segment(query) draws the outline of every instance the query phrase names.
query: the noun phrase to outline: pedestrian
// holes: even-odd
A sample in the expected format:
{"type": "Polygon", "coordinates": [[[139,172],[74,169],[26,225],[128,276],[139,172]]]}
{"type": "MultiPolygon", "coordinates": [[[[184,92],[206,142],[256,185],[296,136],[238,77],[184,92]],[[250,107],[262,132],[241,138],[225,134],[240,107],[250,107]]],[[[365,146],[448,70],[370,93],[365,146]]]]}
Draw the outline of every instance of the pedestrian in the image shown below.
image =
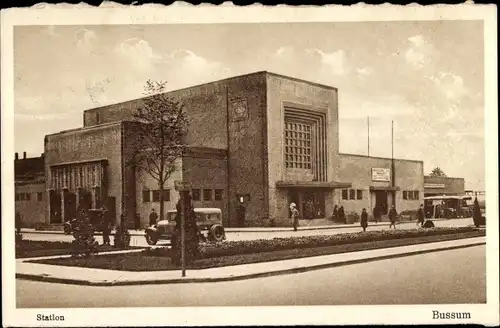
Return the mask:
{"type": "Polygon", "coordinates": [[[298,230],[298,215],[299,215],[298,211],[296,207],[296,204],[292,202],[290,205],[291,216],[293,224],[293,228],[295,232],[296,231],[298,230]]]}
{"type": "Polygon", "coordinates": [[[332,219],[334,222],[338,220],[338,209],[337,205],[335,205],[333,211],[332,219]]]}
{"type": "Polygon", "coordinates": [[[368,225],[368,215],[365,208],[362,209],[360,224],[361,222],[361,227],[362,227],[364,232],[365,232],[368,225]]]}
{"type": "Polygon", "coordinates": [[[339,220],[339,221],[345,223],[343,224],[347,224],[347,220],[346,219],[343,205],[341,205],[338,212],[339,220]]]}
{"type": "Polygon", "coordinates": [[[380,210],[379,206],[375,205],[373,210],[373,214],[375,222],[376,223],[378,223],[380,220],[380,210]]]}
{"type": "Polygon", "coordinates": [[[392,205],[390,210],[389,213],[390,225],[389,227],[390,229],[392,225],[396,230],[396,224],[397,212],[395,208],[395,205],[392,205]]]}
{"type": "Polygon", "coordinates": [[[417,213],[417,221],[416,225],[419,226],[419,225],[423,227],[425,219],[425,215],[423,205],[421,204],[419,209],[417,213]]]}
{"type": "Polygon", "coordinates": [[[110,245],[110,237],[109,239],[110,233],[110,226],[111,224],[109,215],[109,211],[103,205],[102,212],[102,223],[103,229],[102,228],[103,237],[103,245],[110,245]]]}
{"type": "Polygon", "coordinates": [[[151,212],[149,216],[149,225],[152,226],[156,224],[157,223],[158,215],[155,210],[154,207],[151,211],[151,212]]]}
{"type": "Polygon", "coordinates": [[[21,216],[19,212],[16,212],[15,215],[15,228],[17,233],[20,234],[21,232],[22,224],[22,220],[21,216]]]}
{"type": "Polygon", "coordinates": [[[481,225],[482,217],[481,209],[479,205],[479,203],[477,198],[476,196],[473,205],[473,221],[475,226],[478,227],[481,225]]]}

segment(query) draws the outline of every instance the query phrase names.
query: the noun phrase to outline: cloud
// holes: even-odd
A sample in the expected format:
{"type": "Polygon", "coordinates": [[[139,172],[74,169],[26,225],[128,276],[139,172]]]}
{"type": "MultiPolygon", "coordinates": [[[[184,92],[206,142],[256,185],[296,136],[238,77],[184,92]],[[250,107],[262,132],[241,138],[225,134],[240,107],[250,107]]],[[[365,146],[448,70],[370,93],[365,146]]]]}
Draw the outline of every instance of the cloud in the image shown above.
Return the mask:
{"type": "Polygon", "coordinates": [[[310,54],[317,54],[320,56],[322,64],[332,73],[335,75],[343,75],[348,72],[347,61],[346,54],[344,50],[339,50],[331,53],[325,52],[319,49],[315,48],[316,49],[309,49],[305,50],[310,54]]]}
{"type": "Polygon", "coordinates": [[[94,31],[84,28],[80,28],[74,33],[74,37],[77,45],[77,48],[81,51],[85,53],[90,53],[92,49],[94,43],[97,38],[96,34],[94,31]]]}
{"type": "Polygon", "coordinates": [[[416,114],[417,110],[406,102],[402,97],[395,95],[378,96],[369,98],[367,97],[357,97],[353,94],[344,94],[339,94],[339,116],[342,118],[349,118],[353,119],[357,118],[378,117],[390,119],[391,118],[405,116],[412,116],[416,114]]]}
{"type": "Polygon", "coordinates": [[[453,102],[460,101],[460,99],[468,93],[468,92],[464,84],[464,81],[462,77],[448,72],[440,72],[435,76],[431,76],[429,79],[434,82],[435,86],[441,91],[445,98],[453,102]]]}
{"type": "Polygon", "coordinates": [[[374,71],[373,68],[369,67],[364,67],[360,68],[357,68],[356,71],[359,77],[364,78],[365,78],[373,74],[374,71]]]}
{"type": "Polygon", "coordinates": [[[429,60],[433,50],[433,46],[425,40],[425,38],[421,35],[416,35],[409,38],[408,39],[409,44],[406,51],[404,55],[406,62],[410,64],[413,67],[418,69],[423,67],[427,64],[429,60]]]}

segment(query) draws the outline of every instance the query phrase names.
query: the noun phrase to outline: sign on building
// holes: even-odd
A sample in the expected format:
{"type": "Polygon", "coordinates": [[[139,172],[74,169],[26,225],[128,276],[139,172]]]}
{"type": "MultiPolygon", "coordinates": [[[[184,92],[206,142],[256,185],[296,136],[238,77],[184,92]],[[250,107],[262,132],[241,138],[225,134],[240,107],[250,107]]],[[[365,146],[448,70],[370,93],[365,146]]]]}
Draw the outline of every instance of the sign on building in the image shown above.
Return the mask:
{"type": "Polygon", "coordinates": [[[443,189],[445,188],[445,184],[429,183],[424,183],[424,188],[431,189],[443,189]]]}
{"type": "Polygon", "coordinates": [[[391,170],[387,168],[372,168],[372,181],[382,181],[387,182],[391,181],[391,170]]]}
{"type": "Polygon", "coordinates": [[[191,183],[189,182],[182,181],[178,180],[175,180],[174,183],[174,189],[179,192],[184,191],[190,191],[191,187],[191,183]]]}

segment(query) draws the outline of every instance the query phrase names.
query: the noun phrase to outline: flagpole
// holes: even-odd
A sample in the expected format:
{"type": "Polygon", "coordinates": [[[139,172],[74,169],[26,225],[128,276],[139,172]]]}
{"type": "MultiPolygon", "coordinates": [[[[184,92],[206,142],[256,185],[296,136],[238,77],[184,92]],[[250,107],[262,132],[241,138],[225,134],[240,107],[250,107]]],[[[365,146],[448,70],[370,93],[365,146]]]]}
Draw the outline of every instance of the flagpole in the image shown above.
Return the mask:
{"type": "Polygon", "coordinates": [[[395,205],[395,172],[394,153],[394,122],[392,119],[391,124],[391,162],[392,170],[391,168],[392,174],[392,178],[391,176],[393,190],[392,193],[392,204],[395,205]]]}
{"type": "Polygon", "coordinates": [[[368,136],[367,140],[368,144],[367,146],[368,152],[368,158],[370,155],[370,130],[369,115],[367,118],[367,124],[368,136]]]}

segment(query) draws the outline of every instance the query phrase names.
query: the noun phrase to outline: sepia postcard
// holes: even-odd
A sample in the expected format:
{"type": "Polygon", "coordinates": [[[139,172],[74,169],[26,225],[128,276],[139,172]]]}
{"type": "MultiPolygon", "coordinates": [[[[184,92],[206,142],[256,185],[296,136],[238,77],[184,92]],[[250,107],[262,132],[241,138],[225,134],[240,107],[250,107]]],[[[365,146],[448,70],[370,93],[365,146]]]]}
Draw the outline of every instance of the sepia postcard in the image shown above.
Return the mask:
{"type": "Polygon", "coordinates": [[[2,274],[3,325],[7,327],[139,326],[472,324],[499,326],[497,22],[496,6],[474,4],[427,6],[277,6],[191,5],[179,2],[172,5],[124,6],[105,2],[101,7],[41,4],[34,7],[1,10],[2,274]]]}

